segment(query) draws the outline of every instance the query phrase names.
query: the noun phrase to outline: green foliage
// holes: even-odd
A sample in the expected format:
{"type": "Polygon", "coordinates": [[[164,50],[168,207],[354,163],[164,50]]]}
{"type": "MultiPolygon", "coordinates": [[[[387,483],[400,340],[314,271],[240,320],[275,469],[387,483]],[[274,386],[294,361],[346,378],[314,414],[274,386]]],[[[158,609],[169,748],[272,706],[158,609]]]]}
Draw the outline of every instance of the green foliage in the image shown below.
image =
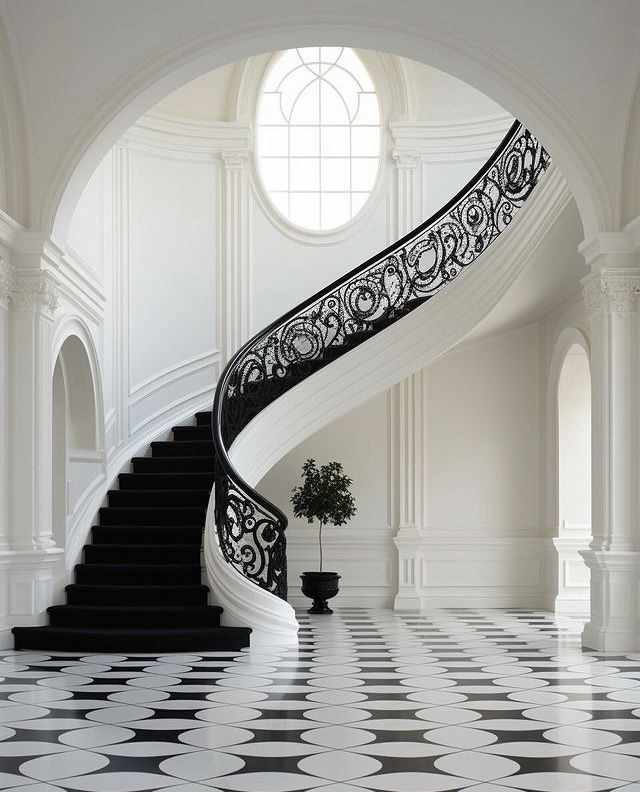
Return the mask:
{"type": "Polygon", "coordinates": [[[296,518],[305,518],[311,524],[316,518],[319,522],[319,568],[322,573],[323,562],[322,529],[324,524],[343,525],[356,514],[355,501],[350,491],[351,479],[343,474],[342,463],[331,462],[318,468],[314,459],[308,459],[303,465],[302,472],[303,484],[292,489],[291,501],[296,518]]]}
{"type": "Polygon", "coordinates": [[[291,502],[293,506],[294,514],[297,518],[306,518],[309,523],[316,519],[322,524],[343,525],[356,514],[355,501],[350,491],[351,479],[343,474],[342,464],[338,462],[331,462],[318,468],[314,459],[309,459],[303,464],[302,471],[303,485],[292,489],[291,502]]]}

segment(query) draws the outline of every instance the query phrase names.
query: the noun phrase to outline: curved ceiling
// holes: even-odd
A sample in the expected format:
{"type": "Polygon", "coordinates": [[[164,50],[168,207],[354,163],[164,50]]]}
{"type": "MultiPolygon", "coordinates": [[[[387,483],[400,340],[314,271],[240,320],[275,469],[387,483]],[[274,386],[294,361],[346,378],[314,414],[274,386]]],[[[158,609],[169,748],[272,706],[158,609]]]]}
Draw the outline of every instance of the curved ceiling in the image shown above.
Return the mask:
{"type": "Polygon", "coordinates": [[[620,227],[622,158],[638,64],[637,53],[640,36],[640,4],[635,0],[562,0],[540,0],[526,4],[505,0],[450,0],[446,3],[424,0],[353,0],[349,2],[297,0],[241,0],[226,5],[205,0],[110,0],[2,0],[0,8],[16,71],[31,166],[29,213],[32,228],[63,233],[80,191],[103,154],[135,119],[178,86],[216,67],[262,51],[337,40],[356,47],[389,50],[447,71],[481,89],[530,126],[544,141],[572,187],[587,235],[620,227]]]}

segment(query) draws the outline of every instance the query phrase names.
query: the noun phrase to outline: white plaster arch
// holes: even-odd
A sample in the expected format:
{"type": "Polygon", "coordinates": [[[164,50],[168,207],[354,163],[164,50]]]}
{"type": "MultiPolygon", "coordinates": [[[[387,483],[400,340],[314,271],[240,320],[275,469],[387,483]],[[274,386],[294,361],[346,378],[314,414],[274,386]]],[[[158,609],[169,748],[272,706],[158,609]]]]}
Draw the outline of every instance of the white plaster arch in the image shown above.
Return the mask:
{"type": "Polygon", "coordinates": [[[4,210],[20,223],[25,224],[28,218],[28,195],[29,173],[28,166],[26,126],[23,122],[23,110],[12,60],[10,54],[9,42],[0,18],[0,208],[4,210]]]}
{"type": "Polygon", "coordinates": [[[583,332],[575,327],[566,327],[559,334],[554,345],[548,373],[546,403],[547,453],[546,459],[547,527],[557,554],[556,561],[550,569],[550,581],[554,594],[554,608],[557,615],[581,619],[588,618],[590,610],[589,571],[579,553],[589,542],[590,526],[573,524],[567,525],[564,521],[566,514],[561,514],[561,454],[560,431],[560,386],[570,350],[577,346],[584,351],[589,369],[591,365],[589,340],[583,332]]]}
{"type": "Polygon", "coordinates": [[[546,405],[547,445],[547,529],[553,532],[557,530],[559,519],[559,472],[558,468],[559,438],[558,391],[560,378],[567,354],[573,345],[577,345],[584,349],[591,367],[590,341],[581,329],[571,326],[563,329],[556,338],[547,375],[546,405]]]}
{"type": "Polygon", "coordinates": [[[622,153],[620,158],[622,194],[621,217],[623,225],[632,221],[640,215],[640,67],[634,81],[634,89],[630,99],[627,125],[625,131],[625,137],[622,143],[622,153]]]}
{"type": "Polygon", "coordinates": [[[613,229],[616,221],[613,198],[593,152],[566,112],[537,84],[512,63],[503,61],[476,41],[440,31],[409,14],[399,15],[372,8],[365,18],[357,8],[346,5],[310,8],[302,4],[292,5],[283,13],[264,13],[233,19],[157,53],[112,89],[86,117],[39,206],[33,209],[41,229],[60,241],[65,239],[73,210],[84,186],[104,155],[134,121],[161,99],[187,82],[217,67],[263,52],[270,52],[295,46],[338,42],[356,48],[390,52],[426,63],[461,79],[491,97],[533,130],[545,144],[568,182],[578,205],[587,239],[599,231],[613,229]]]}
{"type": "Polygon", "coordinates": [[[76,339],[83,354],[87,368],[85,372],[80,372],[80,380],[74,398],[88,398],[92,400],[91,410],[91,425],[85,433],[85,440],[91,444],[87,446],[102,457],[102,463],[104,468],[104,417],[103,396],[99,362],[94,342],[89,328],[81,318],[74,316],[67,316],[60,320],[54,331],[50,364],[51,383],[52,381],[56,363],[61,360],[65,382],[69,381],[71,373],[69,369],[70,361],[65,358],[64,347],[70,339],[76,339]]]}

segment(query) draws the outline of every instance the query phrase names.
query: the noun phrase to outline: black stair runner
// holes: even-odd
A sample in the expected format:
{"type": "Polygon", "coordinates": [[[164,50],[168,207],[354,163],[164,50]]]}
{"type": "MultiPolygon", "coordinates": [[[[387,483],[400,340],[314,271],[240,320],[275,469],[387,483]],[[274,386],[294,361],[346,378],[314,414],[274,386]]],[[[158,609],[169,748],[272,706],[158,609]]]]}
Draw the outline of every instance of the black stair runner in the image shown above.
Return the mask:
{"type": "Polygon", "coordinates": [[[249,628],[220,627],[221,608],[207,605],[208,588],[201,584],[200,554],[205,516],[214,474],[213,444],[211,438],[211,412],[196,414],[197,426],[173,428],[174,441],[151,443],[152,456],[132,459],[133,472],[119,475],[119,489],[109,491],[108,506],[100,509],[99,524],[92,527],[92,542],[84,547],[84,562],[75,566],[75,583],[66,586],[67,604],[49,607],[50,625],[41,627],[17,627],[13,629],[16,649],[39,649],[69,651],[171,652],[189,650],[237,650],[249,645],[249,628]]]}

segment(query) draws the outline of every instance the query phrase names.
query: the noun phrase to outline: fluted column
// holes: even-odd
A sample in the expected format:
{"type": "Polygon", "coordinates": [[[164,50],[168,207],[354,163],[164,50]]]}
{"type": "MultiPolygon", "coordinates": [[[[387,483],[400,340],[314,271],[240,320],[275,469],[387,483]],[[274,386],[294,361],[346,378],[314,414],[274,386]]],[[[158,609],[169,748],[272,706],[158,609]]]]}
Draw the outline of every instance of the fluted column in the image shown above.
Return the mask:
{"type": "Polygon", "coordinates": [[[223,235],[223,260],[221,264],[221,302],[220,306],[221,320],[222,350],[225,362],[249,339],[251,331],[251,308],[250,223],[248,171],[249,152],[245,150],[223,151],[221,155],[224,164],[223,215],[222,231],[223,235]]]}
{"type": "Polygon", "coordinates": [[[415,179],[420,157],[417,152],[395,148],[392,154],[396,168],[396,237],[400,238],[410,231],[416,225],[415,218],[415,179]]]}
{"type": "MultiPolygon", "coordinates": [[[[53,318],[58,304],[59,294],[55,277],[49,269],[31,266],[19,267],[14,268],[13,280],[9,294],[11,309],[11,434],[10,443],[12,464],[10,474],[13,505],[11,517],[12,533],[12,548],[19,551],[42,550],[55,547],[52,532],[51,499],[52,459],[52,359],[53,318]]],[[[31,256],[15,256],[17,263],[34,263],[31,256]]]]}
{"type": "Polygon", "coordinates": [[[583,281],[586,305],[590,311],[591,341],[592,414],[592,539],[590,548],[580,552],[591,571],[591,618],[583,633],[583,641],[588,646],[602,650],[621,651],[635,650],[639,645],[640,613],[638,603],[638,585],[640,581],[640,434],[640,315],[639,311],[640,275],[638,251],[624,232],[600,235],[581,249],[592,271],[583,281]]]}
{"type": "Polygon", "coordinates": [[[421,577],[419,553],[426,521],[426,451],[425,444],[426,422],[426,373],[422,370],[410,376],[394,387],[392,394],[392,404],[395,409],[397,474],[397,532],[394,542],[398,550],[398,593],[395,600],[395,608],[399,610],[419,610],[421,605],[420,595],[421,577]]]}
{"type": "MultiPolygon", "coordinates": [[[[398,610],[419,610],[421,605],[419,590],[421,581],[419,553],[424,525],[424,467],[425,373],[421,371],[406,378],[393,388],[391,396],[392,411],[395,428],[397,531],[394,542],[398,551],[398,592],[393,606],[398,610]]],[[[401,238],[415,226],[415,177],[420,158],[418,153],[397,147],[393,152],[396,182],[395,187],[396,209],[395,224],[396,238],[401,238]]]]}

